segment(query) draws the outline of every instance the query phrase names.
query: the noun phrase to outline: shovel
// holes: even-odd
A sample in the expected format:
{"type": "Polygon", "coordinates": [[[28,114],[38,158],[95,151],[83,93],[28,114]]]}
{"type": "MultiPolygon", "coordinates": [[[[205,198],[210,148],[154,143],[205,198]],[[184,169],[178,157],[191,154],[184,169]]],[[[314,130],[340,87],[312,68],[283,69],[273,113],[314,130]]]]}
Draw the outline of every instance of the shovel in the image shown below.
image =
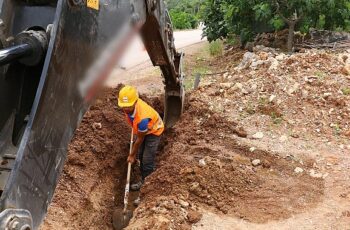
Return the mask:
{"type": "MultiPolygon", "coordinates": [[[[120,230],[124,228],[128,225],[130,220],[132,217],[132,211],[127,209],[128,205],[129,192],[130,186],[131,163],[128,163],[127,176],[125,189],[124,200],[124,207],[121,211],[121,209],[117,209],[114,211],[113,218],[113,223],[114,229],[119,230],[120,230]]],[[[129,154],[131,154],[133,142],[133,131],[132,129],[131,136],[129,154]]]]}

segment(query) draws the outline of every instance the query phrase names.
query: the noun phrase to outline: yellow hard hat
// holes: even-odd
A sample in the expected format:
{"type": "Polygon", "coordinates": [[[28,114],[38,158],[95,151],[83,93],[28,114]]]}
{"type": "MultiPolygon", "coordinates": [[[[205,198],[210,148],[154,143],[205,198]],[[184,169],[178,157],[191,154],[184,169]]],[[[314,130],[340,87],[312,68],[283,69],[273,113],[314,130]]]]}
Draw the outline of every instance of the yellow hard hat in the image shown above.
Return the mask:
{"type": "Polygon", "coordinates": [[[120,90],[118,100],[118,106],[123,108],[124,107],[129,107],[133,106],[139,97],[136,88],[132,86],[126,85],[120,90]]]}

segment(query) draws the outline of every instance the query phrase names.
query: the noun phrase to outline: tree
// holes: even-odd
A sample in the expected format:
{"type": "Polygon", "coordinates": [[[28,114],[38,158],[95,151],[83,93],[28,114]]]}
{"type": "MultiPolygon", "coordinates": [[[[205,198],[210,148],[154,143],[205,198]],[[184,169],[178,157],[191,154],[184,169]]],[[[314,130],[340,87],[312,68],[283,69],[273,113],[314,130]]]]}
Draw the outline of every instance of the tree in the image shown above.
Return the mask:
{"type": "Polygon", "coordinates": [[[192,29],[197,27],[198,25],[198,20],[193,15],[188,13],[175,10],[170,10],[169,13],[172,20],[173,26],[176,29],[192,29]]]}
{"type": "Polygon", "coordinates": [[[226,37],[231,33],[235,34],[240,36],[243,42],[247,41],[253,38],[256,33],[273,30],[277,31],[285,28],[289,28],[289,33],[287,45],[289,51],[292,51],[293,46],[294,32],[296,31],[308,32],[309,28],[314,28],[336,30],[350,30],[350,0],[207,0],[204,9],[206,13],[202,15],[205,26],[204,32],[208,37],[209,41],[226,37]]]}
{"type": "Polygon", "coordinates": [[[188,13],[194,15],[196,17],[200,9],[200,6],[206,1],[204,0],[166,0],[167,8],[170,10],[175,10],[188,13]]]}
{"type": "Polygon", "coordinates": [[[197,27],[199,22],[198,18],[198,14],[200,10],[200,7],[205,0],[168,0],[164,2],[166,2],[168,10],[174,26],[177,29],[193,29],[197,27]]]}
{"type": "Polygon", "coordinates": [[[294,39],[294,34],[297,23],[299,23],[301,19],[303,19],[304,15],[308,15],[312,14],[312,10],[316,10],[317,13],[319,11],[317,10],[318,6],[310,4],[307,4],[307,1],[301,0],[295,0],[291,1],[283,0],[273,0],[271,3],[272,7],[274,6],[274,10],[277,17],[280,17],[283,21],[285,23],[288,25],[288,31],[287,48],[290,53],[293,49],[294,39]]]}
{"type": "Polygon", "coordinates": [[[218,39],[221,39],[226,37],[228,33],[228,29],[222,8],[221,9],[222,4],[226,1],[222,0],[212,0],[208,1],[204,8],[202,13],[201,13],[205,26],[204,31],[203,31],[208,40],[211,41],[218,39]]]}

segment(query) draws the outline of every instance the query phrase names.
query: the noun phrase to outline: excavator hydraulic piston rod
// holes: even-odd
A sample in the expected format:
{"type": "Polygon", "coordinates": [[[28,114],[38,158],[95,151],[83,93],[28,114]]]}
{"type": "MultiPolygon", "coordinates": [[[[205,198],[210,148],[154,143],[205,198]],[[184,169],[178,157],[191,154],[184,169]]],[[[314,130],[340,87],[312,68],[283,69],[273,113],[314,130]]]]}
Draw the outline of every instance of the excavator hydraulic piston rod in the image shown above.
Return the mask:
{"type": "Polygon", "coordinates": [[[0,50],[0,66],[11,63],[11,62],[18,61],[23,64],[29,66],[33,66],[39,64],[44,58],[47,50],[48,42],[47,36],[45,31],[36,31],[30,30],[19,33],[14,40],[14,45],[0,50]]]}
{"type": "Polygon", "coordinates": [[[18,60],[24,57],[31,55],[33,50],[32,51],[32,47],[28,44],[21,44],[19,45],[18,45],[0,50],[0,64],[1,66],[7,64],[8,64],[16,60],[18,60]]]}

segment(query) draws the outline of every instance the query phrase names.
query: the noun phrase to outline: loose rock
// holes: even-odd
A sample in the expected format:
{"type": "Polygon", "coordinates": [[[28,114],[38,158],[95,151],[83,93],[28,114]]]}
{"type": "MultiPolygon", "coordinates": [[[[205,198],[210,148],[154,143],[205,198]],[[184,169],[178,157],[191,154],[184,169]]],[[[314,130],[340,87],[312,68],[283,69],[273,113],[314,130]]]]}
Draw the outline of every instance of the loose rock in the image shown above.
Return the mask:
{"type": "Polygon", "coordinates": [[[288,139],[289,138],[285,135],[283,135],[278,139],[282,142],[286,142],[288,139]]]}
{"type": "Polygon", "coordinates": [[[102,124],[100,122],[97,122],[93,123],[92,127],[95,129],[101,129],[102,128],[102,124]]]}
{"type": "Polygon", "coordinates": [[[261,164],[261,160],[259,159],[254,159],[252,162],[253,167],[254,166],[257,166],[261,164]]]}
{"type": "Polygon", "coordinates": [[[253,152],[257,149],[255,147],[251,147],[249,150],[251,152],[253,152]]]}
{"type": "Polygon", "coordinates": [[[312,177],[317,178],[322,178],[323,176],[323,174],[321,173],[315,173],[317,172],[313,169],[312,169],[308,172],[311,174],[308,174],[312,177]]]}
{"type": "Polygon", "coordinates": [[[254,140],[255,139],[261,139],[265,136],[264,135],[262,132],[258,132],[256,133],[252,136],[254,140]]]}
{"type": "Polygon", "coordinates": [[[202,167],[206,166],[206,163],[204,159],[200,159],[199,162],[199,166],[202,167]]]}
{"type": "Polygon", "coordinates": [[[294,170],[294,172],[298,174],[303,173],[304,170],[302,168],[298,167],[297,166],[294,170]]]}
{"type": "Polygon", "coordinates": [[[185,201],[181,200],[180,199],[179,204],[182,206],[180,207],[187,208],[189,207],[189,203],[185,201]]]}
{"type": "Polygon", "coordinates": [[[188,222],[192,223],[196,223],[200,221],[202,217],[202,214],[196,211],[189,211],[187,215],[188,221],[188,222]]]}

